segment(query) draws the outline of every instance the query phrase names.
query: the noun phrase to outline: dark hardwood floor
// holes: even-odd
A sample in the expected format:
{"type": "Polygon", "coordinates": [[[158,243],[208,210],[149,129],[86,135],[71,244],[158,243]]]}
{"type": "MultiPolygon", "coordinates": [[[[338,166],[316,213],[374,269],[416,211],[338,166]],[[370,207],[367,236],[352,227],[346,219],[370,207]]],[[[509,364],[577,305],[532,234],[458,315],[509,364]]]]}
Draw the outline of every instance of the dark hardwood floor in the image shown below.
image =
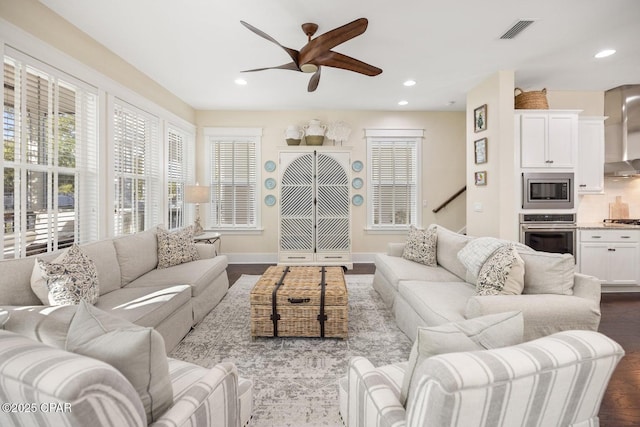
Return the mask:
{"type": "MultiPolygon", "coordinates": [[[[599,414],[601,427],[635,427],[640,426],[640,293],[619,293],[611,294],[603,293],[601,306],[602,318],[599,331],[618,342],[625,350],[626,354],[615,371],[604,396],[599,414]]],[[[263,273],[268,266],[267,264],[230,264],[227,270],[231,285],[243,274],[259,275],[263,273]]],[[[375,270],[374,264],[354,264],[354,268],[346,274],[373,274],[375,270]]]]}

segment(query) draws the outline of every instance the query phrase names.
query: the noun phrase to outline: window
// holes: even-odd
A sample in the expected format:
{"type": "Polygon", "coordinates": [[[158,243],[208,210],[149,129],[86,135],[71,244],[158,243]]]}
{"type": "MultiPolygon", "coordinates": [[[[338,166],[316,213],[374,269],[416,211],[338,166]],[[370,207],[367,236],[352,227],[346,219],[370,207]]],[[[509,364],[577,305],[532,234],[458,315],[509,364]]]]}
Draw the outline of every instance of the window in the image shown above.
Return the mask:
{"type": "Polygon", "coordinates": [[[423,130],[382,130],[366,129],[368,161],[368,227],[372,229],[405,229],[411,224],[418,225],[420,222],[418,204],[418,200],[420,176],[420,147],[423,130]]]}
{"type": "Polygon", "coordinates": [[[69,246],[75,242],[82,243],[98,238],[98,219],[97,90],[61,72],[9,48],[3,62],[4,101],[3,110],[3,201],[4,224],[2,245],[4,258],[16,258],[51,251],[69,246]]]}
{"type": "Polygon", "coordinates": [[[211,202],[209,220],[209,226],[215,228],[238,229],[257,229],[259,225],[259,215],[258,208],[260,171],[258,165],[261,129],[205,128],[205,134],[209,148],[209,183],[211,191],[211,202]]]}
{"type": "Polygon", "coordinates": [[[194,182],[195,175],[194,170],[194,158],[195,152],[194,139],[192,135],[185,131],[172,125],[168,125],[166,138],[167,144],[167,198],[168,208],[167,227],[171,229],[182,227],[185,225],[186,209],[184,198],[185,185],[194,182]]]}
{"type": "Polygon", "coordinates": [[[160,203],[161,187],[161,179],[159,165],[159,148],[160,144],[158,132],[159,122],[157,118],[116,98],[114,108],[114,234],[118,236],[142,231],[156,225],[160,222],[161,207],[160,203]]]}

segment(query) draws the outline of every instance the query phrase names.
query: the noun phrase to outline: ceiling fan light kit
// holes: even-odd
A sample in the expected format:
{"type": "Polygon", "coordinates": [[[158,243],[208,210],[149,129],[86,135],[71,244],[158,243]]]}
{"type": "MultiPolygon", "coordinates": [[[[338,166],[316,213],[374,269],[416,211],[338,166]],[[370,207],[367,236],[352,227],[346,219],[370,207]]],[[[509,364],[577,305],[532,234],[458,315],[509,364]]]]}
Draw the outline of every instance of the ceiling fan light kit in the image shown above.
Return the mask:
{"type": "Polygon", "coordinates": [[[370,76],[375,76],[382,73],[382,69],[363,62],[354,58],[335,52],[331,49],[343,43],[364,33],[368,25],[368,20],[364,18],[359,18],[347,24],[327,32],[313,39],[312,38],[319,26],[314,23],[308,23],[302,24],[302,30],[308,38],[308,42],[299,51],[282,45],[277,40],[260,30],[244,21],[240,21],[242,25],[259,36],[279,46],[288,54],[292,61],[283,65],[247,70],[242,72],[252,72],[273,69],[282,69],[313,74],[308,85],[308,93],[316,90],[319,83],[322,65],[351,71],[370,76]]]}

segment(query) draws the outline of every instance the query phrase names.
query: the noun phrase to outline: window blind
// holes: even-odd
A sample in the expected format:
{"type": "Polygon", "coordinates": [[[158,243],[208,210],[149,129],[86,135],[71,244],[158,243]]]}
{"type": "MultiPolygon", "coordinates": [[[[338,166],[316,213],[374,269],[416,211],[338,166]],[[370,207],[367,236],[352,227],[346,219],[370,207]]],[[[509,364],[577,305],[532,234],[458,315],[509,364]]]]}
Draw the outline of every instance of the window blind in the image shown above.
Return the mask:
{"type": "Polygon", "coordinates": [[[185,218],[188,218],[187,207],[184,198],[185,186],[189,183],[193,183],[195,179],[195,167],[194,163],[195,155],[194,139],[192,134],[170,124],[167,130],[167,192],[168,210],[167,227],[171,229],[181,227],[187,224],[185,218]]]}
{"type": "Polygon", "coordinates": [[[115,236],[130,234],[144,230],[156,225],[160,222],[160,200],[162,192],[159,159],[159,122],[157,118],[143,111],[120,100],[116,99],[114,106],[114,232],[115,236]]]}
{"type": "Polygon", "coordinates": [[[255,138],[248,138],[236,137],[219,139],[215,138],[210,138],[210,185],[212,196],[210,214],[210,221],[213,227],[226,228],[257,228],[257,202],[258,196],[257,173],[257,142],[255,138]]]}
{"type": "Polygon", "coordinates": [[[368,139],[368,148],[369,166],[368,171],[369,199],[368,210],[369,224],[370,228],[403,228],[417,222],[418,160],[418,138],[385,137],[373,137],[368,139]]]}
{"type": "Polygon", "coordinates": [[[23,257],[66,247],[75,242],[84,242],[97,239],[99,218],[96,211],[98,195],[97,89],[9,48],[3,62],[4,103],[3,116],[4,154],[2,158],[4,227],[2,244],[4,258],[23,257]]]}

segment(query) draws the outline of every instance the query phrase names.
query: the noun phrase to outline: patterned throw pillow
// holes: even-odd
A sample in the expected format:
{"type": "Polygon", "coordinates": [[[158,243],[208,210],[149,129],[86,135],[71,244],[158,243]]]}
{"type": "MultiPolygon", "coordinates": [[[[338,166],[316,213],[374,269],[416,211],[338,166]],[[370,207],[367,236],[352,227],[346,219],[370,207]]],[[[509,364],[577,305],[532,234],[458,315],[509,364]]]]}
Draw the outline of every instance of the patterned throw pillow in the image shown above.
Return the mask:
{"type": "Polygon", "coordinates": [[[166,268],[188,262],[198,260],[199,256],[193,238],[193,226],[188,227],[172,232],[170,232],[163,228],[158,227],[157,232],[158,254],[158,269],[166,268]]]}
{"type": "Polygon", "coordinates": [[[436,228],[422,229],[416,228],[415,226],[411,225],[409,233],[402,256],[403,258],[430,266],[437,266],[436,258],[437,240],[437,232],[436,228]]]}
{"type": "Polygon", "coordinates": [[[476,286],[476,291],[477,295],[489,295],[512,294],[517,295],[521,294],[524,287],[524,262],[516,249],[515,245],[510,244],[504,246],[497,250],[489,257],[480,270],[476,286]]]}
{"type": "Polygon", "coordinates": [[[99,288],[97,271],[94,262],[80,250],[77,244],[73,244],[62,256],[50,263],[36,258],[32,280],[32,287],[34,291],[45,305],[57,306],[62,305],[77,305],[82,300],[95,305],[99,296],[99,288]]]}

